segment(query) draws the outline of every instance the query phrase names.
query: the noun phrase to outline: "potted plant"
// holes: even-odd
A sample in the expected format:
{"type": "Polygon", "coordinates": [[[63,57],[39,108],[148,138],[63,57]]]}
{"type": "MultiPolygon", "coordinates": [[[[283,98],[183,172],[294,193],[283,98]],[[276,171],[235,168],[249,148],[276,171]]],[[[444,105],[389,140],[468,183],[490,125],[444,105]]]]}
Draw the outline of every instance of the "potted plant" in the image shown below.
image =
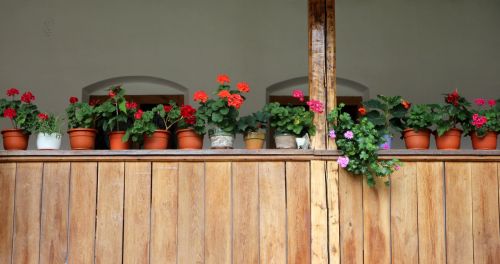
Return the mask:
{"type": "Polygon", "coordinates": [[[28,146],[29,136],[34,130],[34,124],[39,113],[36,105],[32,103],[35,99],[35,96],[29,91],[24,93],[18,101],[15,96],[19,95],[19,91],[15,88],[11,88],[7,90],[7,96],[11,98],[10,101],[4,98],[0,99],[0,110],[4,118],[10,119],[13,128],[2,130],[3,142],[5,150],[26,150],[28,146]]]}
{"type": "Polygon", "coordinates": [[[460,148],[462,133],[468,134],[468,130],[469,128],[468,123],[470,115],[468,108],[470,104],[465,98],[459,95],[457,89],[453,92],[445,95],[445,104],[439,105],[435,105],[433,111],[434,115],[434,123],[437,127],[436,131],[434,131],[437,148],[445,150],[455,150],[460,148]]]}
{"type": "Polygon", "coordinates": [[[60,129],[61,122],[60,118],[52,114],[39,113],[35,122],[34,127],[35,125],[34,131],[38,133],[37,138],[37,148],[40,150],[55,150],[60,149],[62,136],[61,133],[61,127],[60,129]]]}
{"type": "Polygon", "coordinates": [[[420,104],[416,105],[412,105],[403,120],[406,128],[403,131],[403,136],[405,143],[407,149],[414,149],[416,150],[429,149],[430,143],[430,138],[431,130],[429,129],[432,125],[434,119],[432,110],[432,106],[427,104],[420,104]]]}
{"type": "Polygon", "coordinates": [[[211,142],[211,148],[220,149],[229,148],[233,148],[234,137],[237,126],[237,121],[239,114],[239,109],[245,100],[244,93],[248,93],[250,89],[247,83],[241,82],[237,84],[237,89],[231,89],[230,84],[230,78],[226,75],[220,75],[216,78],[219,85],[216,93],[217,97],[210,99],[204,91],[197,91],[194,95],[194,100],[199,102],[200,105],[197,111],[197,117],[203,121],[208,125],[208,131],[211,142]]]}
{"type": "Polygon", "coordinates": [[[400,133],[404,130],[403,120],[402,120],[411,104],[400,96],[391,96],[377,95],[377,98],[363,102],[363,106],[366,108],[365,112],[368,120],[375,125],[375,128],[385,140],[380,147],[383,149],[390,149],[392,145],[392,133],[400,133]]]}
{"type": "Polygon", "coordinates": [[[481,98],[475,99],[475,104],[481,108],[477,109],[473,109],[471,113],[472,115],[468,124],[473,148],[480,150],[495,150],[497,146],[497,137],[500,130],[500,105],[493,99],[486,100],[481,98]]]}
{"type": "Polygon", "coordinates": [[[264,111],[259,111],[248,116],[242,117],[238,120],[237,128],[239,133],[243,134],[245,143],[247,149],[262,149],[265,141],[265,129],[267,125],[269,118],[269,113],[264,111]]]}
{"type": "Polygon", "coordinates": [[[119,86],[115,86],[110,88],[108,94],[109,98],[100,105],[95,108],[98,116],[99,122],[103,130],[108,133],[110,149],[115,150],[122,150],[130,148],[130,142],[126,140],[122,140],[130,123],[132,123],[132,116],[136,118],[143,115],[143,110],[137,110],[137,105],[131,102],[127,102],[125,98],[125,91],[119,86]]]}
{"type": "Polygon", "coordinates": [[[177,128],[178,128],[176,132],[178,149],[203,149],[203,137],[205,134],[207,129],[204,120],[198,117],[198,113],[196,109],[189,105],[184,105],[180,107],[181,117],[177,124],[177,128]]]}
{"type": "Polygon", "coordinates": [[[357,124],[354,122],[349,114],[341,111],[345,104],[340,104],[337,108],[333,109],[327,116],[327,120],[330,126],[329,137],[335,140],[338,148],[344,154],[337,161],[340,167],[345,169],[353,174],[366,176],[366,179],[369,186],[375,186],[375,177],[382,177],[386,179],[386,184],[389,184],[389,179],[387,176],[398,170],[401,164],[398,159],[386,160],[378,160],[378,155],[379,145],[385,141],[384,137],[380,134],[375,125],[369,121],[367,117],[362,117],[357,124]]]}
{"type": "Polygon", "coordinates": [[[72,150],[89,150],[95,148],[95,140],[97,132],[95,128],[97,118],[96,113],[95,106],[90,104],[78,101],[78,98],[74,97],[70,97],[69,102],[70,102],[69,106],[65,109],[68,125],[68,133],[70,141],[70,145],[72,150]]]}

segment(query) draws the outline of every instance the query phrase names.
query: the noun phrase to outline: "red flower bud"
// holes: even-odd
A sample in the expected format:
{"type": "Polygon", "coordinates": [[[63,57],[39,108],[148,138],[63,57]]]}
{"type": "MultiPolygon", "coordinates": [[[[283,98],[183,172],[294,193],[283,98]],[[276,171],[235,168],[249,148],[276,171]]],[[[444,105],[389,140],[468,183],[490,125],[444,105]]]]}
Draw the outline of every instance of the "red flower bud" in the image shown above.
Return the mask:
{"type": "Polygon", "coordinates": [[[15,88],[11,88],[7,90],[7,96],[14,96],[19,94],[19,90],[15,88]]]}
{"type": "Polygon", "coordinates": [[[14,119],[12,118],[16,117],[17,113],[15,109],[11,108],[6,108],[4,111],[3,116],[6,118],[14,119]]]}
{"type": "Polygon", "coordinates": [[[28,92],[24,93],[21,97],[21,101],[25,103],[29,103],[28,104],[35,100],[35,96],[30,92],[28,92]]]}
{"type": "Polygon", "coordinates": [[[78,102],[78,98],[76,97],[70,97],[69,102],[72,104],[74,104],[78,102]]]}

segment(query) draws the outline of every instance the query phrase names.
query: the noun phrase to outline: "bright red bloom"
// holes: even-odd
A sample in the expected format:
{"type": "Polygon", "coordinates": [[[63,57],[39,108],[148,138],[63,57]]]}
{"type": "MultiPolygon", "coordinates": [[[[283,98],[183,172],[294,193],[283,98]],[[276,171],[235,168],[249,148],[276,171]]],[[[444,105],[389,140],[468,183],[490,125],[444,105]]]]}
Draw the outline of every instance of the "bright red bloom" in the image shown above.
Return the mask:
{"type": "Polygon", "coordinates": [[[184,118],[188,118],[192,117],[196,113],[196,109],[189,105],[184,105],[180,107],[181,115],[184,118]]]}
{"type": "Polygon", "coordinates": [[[7,96],[14,96],[19,94],[19,90],[15,88],[11,88],[9,89],[8,89],[6,93],[7,93],[7,96]]]}
{"type": "Polygon", "coordinates": [[[110,90],[108,94],[108,95],[110,98],[114,98],[116,95],[116,93],[112,90],[110,90]]]}
{"type": "Polygon", "coordinates": [[[35,96],[30,92],[25,92],[21,97],[21,101],[29,104],[30,103],[35,100],[35,96]]]}
{"type": "Polygon", "coordinates": [[[69,102],[72,104],[74,104],[78,102],[78,98],[76,97],[70,97],[69,102]]]}
{"type": "Polygon", "coordinates": [[[219,97],[222,98],[227,98],[231,96],[231,93],[227,90],[221,90],[218,94],[219,97]]]}
{"type": "Polygon", "coordinates": [[[487,119],[485,116],[481,116],[477,113],[472,116],[472,122],[471,122],[476,128],[480,128],[485,124],[486,124],[488,120],[487,119]]]}
{"type": "Polygon", "coordinates": [[[496,101],[494,99],[490,99],[489,101],[488,99],[488,103],[490,107],[492,107],[496,105],[496,101]]]}
{"type": "Polygon", "coordinates": [[[237,88],[240,92],[247,93],[251,90],[250,89],[248,83],[244,82],[241,82],[237,84],[237,88]]]}
{"type": "Polygon", "coordinates": [[[17,116],[17,113],[15,109],[11,108],[7,108],[4,110],[3,117],[12,119],[17,116]]]}
{"type": "Polygon", "coordinates": [[[199,90],[194,93],[194,101],[198,101],[202,103],[206,103],[208,99],[208,95],[203,91],[199,90]]]}
{"type": "Polygon", "coordinates": [[[136,108],[138,107],[137,103],[133,102],[128,102],[127,100],[126,104],[126,108],[130,110],[138,109],[136,108]]]}
{"type": "Polygon", "coordinates": [[[169,105],[165,105],[164,107],[164,111],[167,113],[171,111],[173,108],[173,106],[169,105]]]}
{"type": "Polygon", "coordinates": [[[483,106],[485,103],[485,99],[481,98],[478,98],[474,100],[475,104],[479,106],[483,106]]]}
{"type": "Polygon", "coordinates": [[[230,82],[230,78],[225,74],[221,74],[217,76],[217,82],[221,85],[229,84],[230,82]]]}
{"type": "Polygon", "coordinates": [[[293,90],[292,92],[292,96],[295,98],[298,98],[302,103],[304,100],[304,95],[302,91],[300,90],[293,90]]]}
{"type": "Polygon", "coordinates": [[[366,108],[362,107],[361,106],[358,110],[359,114],[362,116],[366,115],[366,108]]]}
{"type": "Polygon", "coordinates": [[[137,120],[140,120],[141,119],[143,115],[143,111],[140,109],[134,114],[134,118],[137,120]]]}
{"type": "Polygon", "coordinates": [[[47,114],[43,113],[39,113],[38,116],[39,119],[43,121],[47,120],[49,117],[47,114]]]}
{"type": "Polygon", "coordinates": [[[455,91],[452,93],[447,95],[447,96],[445,100],[446,102],[455,105],[453,106],[458,106],[460,97],[456,88],[455,91]]]}
{"type": "Polygon", "coordinates": [[[322,113],[324,109],[324,107],[322,103],[320,101],[316,100],[311,100],[307,102],[307,105],[310,107],[311,111],[318,113],[322,113]]]}
{"type": "Polygon", "coordinates": [[[185,122],[190,125],[194,125],[196,122],[196,116],[192,115],[194,116],[192,116],[185,118],[185,122]]]}
{"type": "Polygon", "coordinates": [[[405,109],[409,109],[411,107],[411,103],[406,100],[402,100],[401,103],[405,109]]]}
{"type": "Polygon", "coordinates": [[[243,103],[244,100],[243,99],[239,94],[232,94],[232,95],[228,97],[228,106],[233,106],[234,108],[239,109],[243,103]]]}

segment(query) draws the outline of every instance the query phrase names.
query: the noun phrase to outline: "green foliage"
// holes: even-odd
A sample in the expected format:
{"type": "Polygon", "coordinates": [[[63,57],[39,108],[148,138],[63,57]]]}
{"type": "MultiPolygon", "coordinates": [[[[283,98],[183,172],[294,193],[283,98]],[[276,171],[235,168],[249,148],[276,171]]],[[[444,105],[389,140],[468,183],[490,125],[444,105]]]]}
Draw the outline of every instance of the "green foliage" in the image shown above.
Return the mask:
{"type": "Polygon", "coordinates": [[[379,135],[390,134],[393,132],[401,132],[404,128],[403,118],[405,117],[409,103],[403,100],[401,96],[389,96],[377,95],[377,99],[373,99],[363,102],[363,106],[367,109],[366,117],[369,121],[375,125],[375,129],[381,134],[379,135]]]}
{"type": "Polygon", "coordinates": [[[48,119],[44,120],[40,118],[36,118],[34,124],[34,132],[49,134],[57,133],[60,134],[61,132],[61,127],[62,119],[59,117],[53,114],[48,114],[48,119]]]}
{"type": "Polygon", "coordinates": [[[417,130],[429,129],[433,125],[434,117],[433,108],[436,105],[422,104],[412,105],[406,116],[403,120],[406,128],[408,128],[419,131],[417,130]]]}
{"type": "Polygon", "coordinates": [[[127,127],[135,110],[128,110],[126,106],[125,91],[120,86],[116,86],[109,89],[109,91],[114,93],[113,97],[110,96],[105,102],[95,108],[99,120],[99,124],[105,132],[120,131],[124,131],[127,127]]]}
{"type": "Polygon", "coordinates": [[[0,113],[4,113],[5,109],[10,108],[14,109],[16,112],[16,116],[12,120],[12,124],[13,128],[19,129],[23,129],[27,133],[31,133],[35,132],[35,123],[39,112],[38,108],[35,104],[22,102],[21,100],[9,100],[2,98],[0,101],[0,113]]]}
{"type": "Polygon", "coordinates": [[[472,109],[470,112],[471,117],[469,118],[469,122],[467,122],[467,127],[470,132],[475,132],[478,137],[483,137],[489,132],[493,132],[500,133],[500,100],[499,98],[494,106],[487,106],[485,105],[477,109],[472,109]],[[484,117],[487,121],[482,125],[474,124],[474,116],[479,117],[484,117]]]}
{"type": "Polygon", "coordinates": [[[237,120],[239,115],[239,111],[233,107],[229,107],[223,99],[219,98],[220,99],[210,99],[205,103],[201,103],[201,104],[197,111],[197,119],[204,121],[207,124],[213,129],[215,127],[219,128],[225,132],[233,134],[236,132],[236,128],[237,120]]]}
{"type": "Polygon", "coordinates": [[[341,111],[345,104],[340,104],[338,108],[333,109],[327,116],[327,120],[330,126],[336,135],[335,139],[338,149],[342,151],[343,155],[349,159],[349,161],[345,169],[353,174],[366,176],[366,179],[369,186],[375,186],[375,177],[386,177],[386,184],[389,183],[388,175],[392,174],[401,164],[398,159],[384,161],[378,160],[378,155],[379,145],[386,141],[378,132],[374,124],[364,117],[359,120],[359,123],[355,123],[349,114],[341,111]],[[350,139],[345,136],[346,132],[352,132],[353,137],[350,139]]]}
{"type": "Polygon", "coordinates": [[[265,129],[269,120],[269,113],[264,111],[260,111],[253,113],[250,115],[242,117],[238,120],[237,127],[238,133],[242,133],[242,134],[250,132],[256,132],[260,129],[265,129]]]}
{"type": "Polygon", "coordinates": [[[264,111],[268,113],[269,115],[270,126],[276,129],[276,133],[287,133],[292,134],[299,137],[304,135],[307,133],[311,136],[315,135],[316,129],[313,121],[314,119],[314,112],[307,110],[302,106],[282,106],[276,102],[274,103],[269,103],[264,107],[264,111]]]}
{"type": "Polygon", "coordinates": [[[66,109],[66,113],[68,125],[68,129],[79,128],[95,128],[95,125],[97,117],[97,113],[94,106],[91,106],[87,103],[81,102],[77,102],[69,105],[66,109]]]}

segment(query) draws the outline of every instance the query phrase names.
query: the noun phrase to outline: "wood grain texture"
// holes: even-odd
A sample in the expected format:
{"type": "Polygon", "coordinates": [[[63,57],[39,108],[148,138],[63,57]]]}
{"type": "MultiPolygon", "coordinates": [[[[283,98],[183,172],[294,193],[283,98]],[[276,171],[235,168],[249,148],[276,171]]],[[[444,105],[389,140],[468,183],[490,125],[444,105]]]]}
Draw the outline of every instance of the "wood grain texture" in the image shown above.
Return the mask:
{"type": "Polygon", "coordinates": [[[13,254],[12,263],[20,264],[29,263],[39,263],[40,235],[40,225],[41,199],[43,167],[43,163],[17,163],[16,179],[14,229],[13,254]]]}
{"type": "Polygon", "coordinates": [[[151,198],[151,162],[127,162],[125,165],[125,185],[124,218],[124,236],[123,263],[149,263],[150,228],[151,198]]]}
{"type": "Polygon", "coordinates": [[[260,218],[260,263],[283,263],[287,261],[286,250],[287,246],[286,237],[286,208],[285,169],[285,164],[282,162],[261,162],[259,165],[259,196],[260,218]]]}
{"type": "Polygon", "coordinates": [[[310,166],[309,162],[286,162],[286,186],[287,226],[287,243],[288,263],[311,263],[311,221],[310,198],[310,166]]]}
{"type": "MultiPolygon", "coordinates": [[[[330,113],[332,109],[337,106],[336,72],[336,34],[335,11],[335,0],[326,0],[326,68],[326,113],[330,113]]],[[[336,150],[337,148],[335,140],[327,136],[328,132],[328,127],[325,132],[327,139],[328,149],[332,150],[336,150]]]]}
{"type": "Polygon", "coordinates": [[[231,195],[231,179],[232,171],[230,162],[207,162],[205,165],[206,170],[205,177],[205,205],[208,210],[205,210],[205,263],[231,263],[232,238],[231,229],[232,224],[231,195]]]}
{"type": "Polygon", "coordinates": [[[95,259],[95,263],[99,264],[112,263],[122,263],[123,224],[124,190],[124,162],[100,162],[98,165],[98,180],[97,213],[96,226],[95,259]]]}
{"type": "Polygon", "coordinates": [[[259,167],[257,162],[235,162],[233,165],[232,179],[233,177],[233,223],[233,263],[251,264],[259,262],[259,167]]]}
{"type": "Polygon", "coordinates": [[[12,256],[13,229],[14,215],[15,180],[16,176],[16,163],[0,163],[0,234],[0,263],[10,263],[12,256]]]}
{"type": "Polygon", "coordinates": [[[177,263],[177,250],[178,202],[178,163],[174,162],[154,162],[153,166],[151,223],[151,263],[177,263]]]}
{"type": "Polygon", "coordinates": [[[437,264],[446,262],[445,240],[444,205],[444,187],[443,162],[419,162],[417,165],[417,179],[418,201],[418,225],[419,247],[419,259],[420,263],[435,263],[437,264]]]}
{"type": "Polygon", "coordinates": [[[392,247],[392,264],[415,264],[419,263],[418,252],[418,231],[417,214],[418,210],[417,189],[417,163],[411,162],[405,162],[401,169],[391,175],[391,225],[392,247]]]}
{"type": "Polygon", "coordinates": [[[500,225],[499,200],[498,188],[499,182],[498,166],[494,163],[471,163],[472,177],[472,199],[474,251],[474,263],[497,263],[500,259],[500,225]]]}
{"type": "Polygon", "coordinates": [[[204,179],[205,167],[204,163],[198,162],[181,162],[179,165],[179,188],[178,201],[179,205],[178,212],[178,263],[204,263],[204,212],[205,208],[204,203],[204,179]]]}
{"type": "Polygon", "coordinates": [[[328,214],[328,232],[329,240],[328,238],[329,246],[329,264],[339,264],[341,260],[340,251],[340,226],[339,205],[340,207],[339,198],[339,166],[337,162],[329,161],[327,163],[327,176],[326,180],[327,184],[327,192],[328,214]]]}
{"type": "Polygon", "coordinates": [[[446,241],[447,263],[474,263],[473,241],[472,228],[473,223],[472,214],[471,172],[471,163],[447,162],[445,166],[446,206],[446,241]]]}
{"type": "Polygon", "coordinates": [[[327,263],[328,261],[329,248],[328,241],[328,205],[326,197],[327,195],[326,189],[327,190],[325,177],[326,171],[326,162],[324,161],[313,160],[310,165],[311,169],[311,224],[311,263],[327,263]]]}
{"type": "Polygon", "coordinates": [[[73,162],[71,166],[70,191],[69,207],[70,213],[68,263],[93,263],[94,259],[95,239],[96,206],[97,198],[97,162],[73,162]]]}
{"type": "Polygon", "coordinates": [[[68,255],[68,220],[69,198],[70,162],[59,163],[44,163],[43,180],[41,226],[40,249],[40,263],[45,263],[49,264],[56,263],[65,263],[68,255]]]}
{"type": "Polygon", "coordinates": [[[377,177],[375,180],[376,184],[374,187],[369,187],[366,181],[363,181],[363,201],[364,249],[364,263],[391,263],[390,228],[390,190],[384,183],[385,179],[377,177]]]}

